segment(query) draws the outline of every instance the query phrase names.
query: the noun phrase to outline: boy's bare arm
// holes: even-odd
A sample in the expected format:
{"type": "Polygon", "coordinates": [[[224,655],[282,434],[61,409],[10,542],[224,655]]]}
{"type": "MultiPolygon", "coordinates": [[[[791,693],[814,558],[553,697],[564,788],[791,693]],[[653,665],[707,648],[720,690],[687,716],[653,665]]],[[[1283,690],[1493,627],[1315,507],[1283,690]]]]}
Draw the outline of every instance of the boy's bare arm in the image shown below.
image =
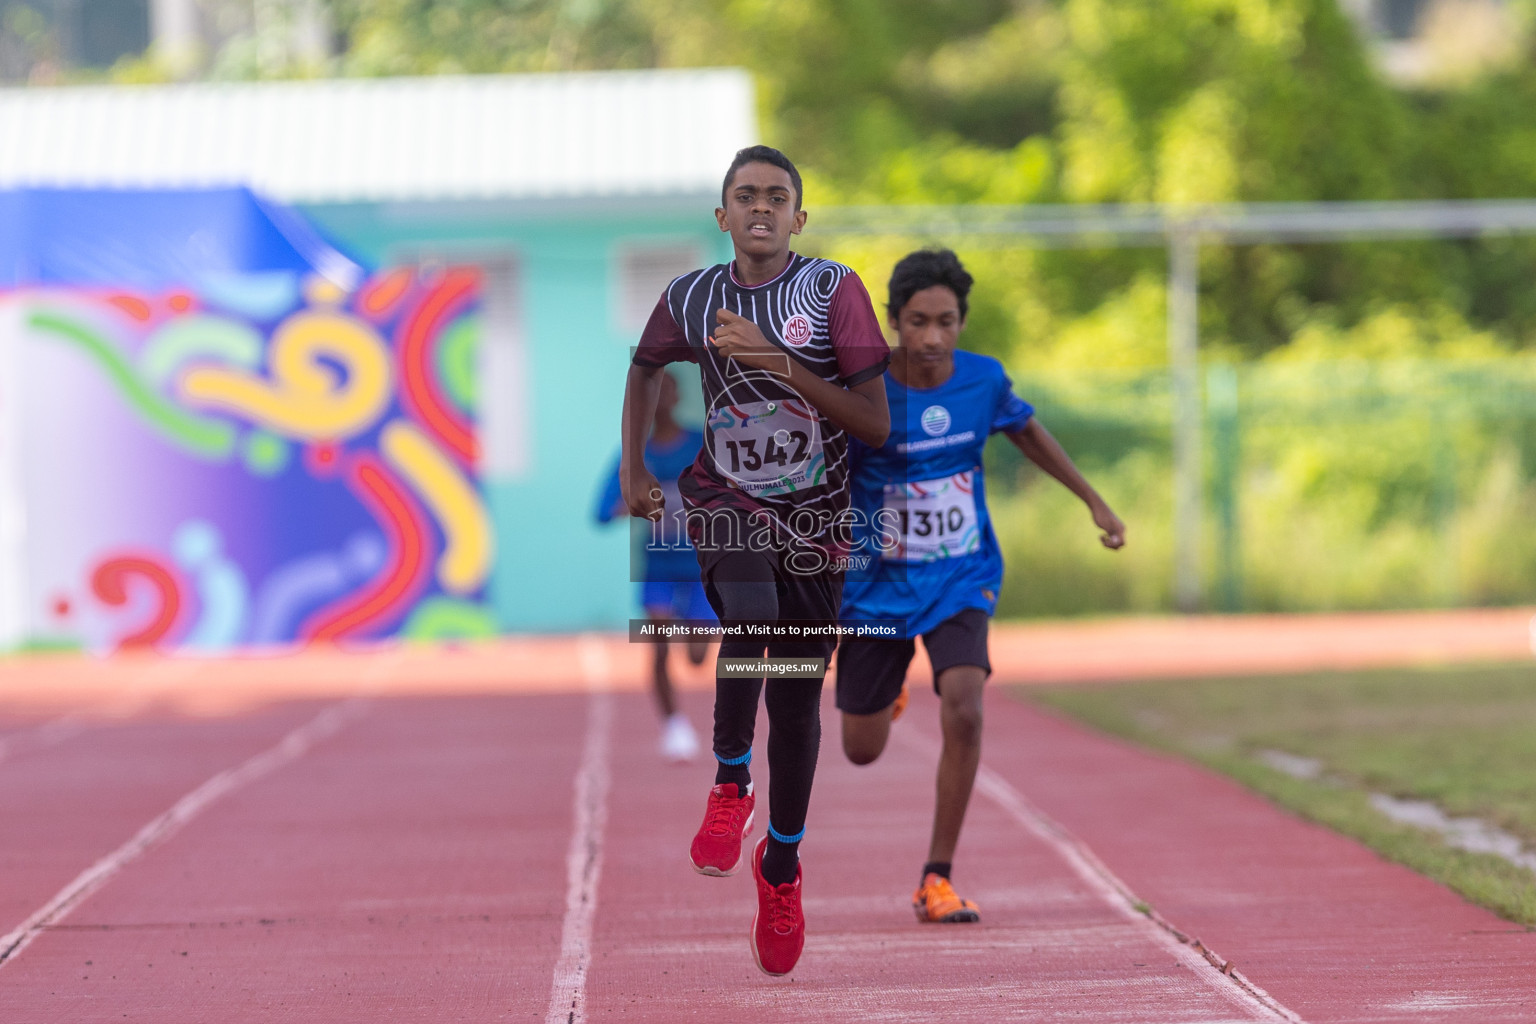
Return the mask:
{"type": "Polygon", "coordinates": [[[631,364],[626,379],[622,419],[622,441],[620,465],[620,481],[623,503],[630,515],[654,520],[660,517],[665,504],[659,482],[644,464],[644,450],[654,418],[660,390],[660,376],[665,368],[631,364]]]}
{"type": "Polygon", "coordinates": [[[825,380],[781,349],[769,343],[756,324],[727,310],[719,310],[719,326],[710,342],[721,354],[747,366],[773,373],[829,419],[864,443],[877,448],[884,443],[890,432],[890,419],[884,384],[879,376],[848,389],[825,380]]]}
{"type": "Polygon", "coordinates": [[[1061,446],[1037,418],[1032,417],[1021,430],[1008,432],[1007,437],[1028,459],[1069,489],[1087,505],[1098,528],[1103,531],[1100,541],[1107,549],[1118,549],[1125,544],[1125,526],[1084,477],[1061,446]]]}

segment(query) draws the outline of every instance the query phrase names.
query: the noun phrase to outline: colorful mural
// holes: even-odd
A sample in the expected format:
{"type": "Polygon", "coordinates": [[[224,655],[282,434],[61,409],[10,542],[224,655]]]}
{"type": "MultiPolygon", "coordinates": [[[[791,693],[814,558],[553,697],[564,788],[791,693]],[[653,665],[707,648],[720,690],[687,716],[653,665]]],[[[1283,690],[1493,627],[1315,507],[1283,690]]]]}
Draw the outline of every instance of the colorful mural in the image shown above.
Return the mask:
{"type": "Polygon", "coordinates": [[[239,276],[156,295],[65,289],[31,290],[8,298],[19,343],[20,475],[25,502],[27,631],[34,637],[107,651],[143,646],[208,653],[243,647],[395,636],[435,638],[483,635],[495,631],[483,594],[493,563],[493,534],[476,473],[474,404],[479,274],[471,267],[441,269],[395,268],[375,274],[349,294],[320,277],[269,273],[239,276]]]}

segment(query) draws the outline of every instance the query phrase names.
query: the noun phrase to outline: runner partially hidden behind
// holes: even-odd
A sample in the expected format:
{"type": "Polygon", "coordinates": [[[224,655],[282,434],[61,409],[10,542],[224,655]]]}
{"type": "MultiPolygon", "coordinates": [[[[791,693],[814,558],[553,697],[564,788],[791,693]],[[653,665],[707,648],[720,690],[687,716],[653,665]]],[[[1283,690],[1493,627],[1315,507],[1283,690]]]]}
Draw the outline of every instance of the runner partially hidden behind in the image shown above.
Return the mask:
{"type": "Polygon", "coordinates": [[[820,667],[802,678],[776,677],[767,682],[768,759],[771,782],[768,835],[756,845],[751,862],[759,897],[750,942],[756,964],[767,974],[782,975],[794,968],[804,944],[799,857],[820,741],[821,672],[832,652],[848,544],[836,522],[848,510],[848,434],[877,448],[891,427],[882,375],[890,356],[865,287],[848,267],[791,253],[788,243],[805,225],[800,175],[779,151],[758,145],[738,152],[725,176],[717,226],[732,237],[735,260],[676,278],[665,290],[643,333],[626,380],[621,473],[625,503],[633,516],[653,518],[663,514],[662,491],[641,458],[664,364],[685,360],[699,363],[708,418],[704,450],[678,481],[709,601],[726,629],[758,623],[823,631],[813,639],[799,641],[728,632],[718,653],[713,743],[717,769],[705,816],[689,852],[695,869],[707,875],[733,875],[742,861],[742,839],[752,828],[755,804],[749,767],[764,668],[732,674],[731,659],[820,659],[820,667]]]}
{"type": "MultiPolygon", "coordinates": [[[[644,546],[640,551],[641,603],[649,623],[658,626],[680,619],[698,623],[714,619],[701,584],[696,557],[682,530],[683,517],[670,511],[653,524],[644,546]]],[[[662,374],[652,432],[642,455],[646,468],[658,478],[666,500],[679,505],[677,477],[695,460],[704,442],[701,432],[680,426],[672,416],[679,400],[677,381],[671,374],[662,374]]],[[[653,693],[662,719],[661,754],[668,760],[681,763],[693,760],[698,752],[697,736],[688,718],[678,707],[667,665],[670,645],[666,639],[655,641],[652,668],[653,693]]],[[[619,467],[615,465],[599,497],[596,517],[601,524],[628,513],[622,497],[619,467]]],[[[707,655],[708,641],[702,637],[685,641],[689,661],[700,666],[707,655]]]]}
{"type": "Polygon", "coordinates": [[[878,555],[869,571],[850,574],[841,611],[845,628],[870,620],[905,620],[906,639],[845,639],[838,653],[836,700],[842,714],[844,751],[855,764],[870,764],[884,751],[891,724],[907,706],[906,673],[915,653],[915,637],[922,636],[941,703],[942,743],[931,844],[912,907],[923,922],[975,922],[980,908],[957,895],[950,881],[951,865],[979,763],[985,679],[991,674],[986,635],[1003,577],[1003,563],[986,505],[981,453],[990,434],[1001,432],[1029,459],[1084,501],[1107,549],[1119,549],[1126,529],[1025,402],[1016,397],[1000,362],[955,348],[965,322],[972,279],[951,250],[913,252],[897,263],[889,283],[888,321],[900,338],[884,380],[894,424],[884,445],[854,445],[854,507],[867,527],[860,548],[878,555]]]}

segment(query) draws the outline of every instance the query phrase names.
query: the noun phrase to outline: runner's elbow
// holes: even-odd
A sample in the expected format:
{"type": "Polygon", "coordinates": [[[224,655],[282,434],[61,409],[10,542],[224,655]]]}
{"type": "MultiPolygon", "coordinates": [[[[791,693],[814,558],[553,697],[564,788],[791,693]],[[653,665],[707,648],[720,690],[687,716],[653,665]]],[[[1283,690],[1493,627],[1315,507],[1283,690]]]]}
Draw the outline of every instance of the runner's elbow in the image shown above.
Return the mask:
{"type": "Polygon", "coordinates": [[[890,434],[890,426],[888,418],[884,423],[865,426],[862,430],[854,432],[858,439],[872,448],[879,448],[884,445],[890,434]]]}

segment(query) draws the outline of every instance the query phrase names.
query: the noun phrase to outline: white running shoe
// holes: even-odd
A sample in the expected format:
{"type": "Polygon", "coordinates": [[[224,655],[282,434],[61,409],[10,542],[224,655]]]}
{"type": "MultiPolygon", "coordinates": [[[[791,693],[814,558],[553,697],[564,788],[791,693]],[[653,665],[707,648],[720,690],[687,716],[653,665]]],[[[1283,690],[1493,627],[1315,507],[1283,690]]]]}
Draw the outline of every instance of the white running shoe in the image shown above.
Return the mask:
{"type": "Polygon", "coordinates": [[[680,763],[691,762],[698,754],[699,744],[695,730],[686,716],[681,712],[676,712],[667,719],[664,726],[660,747],[661,753],[667,760],[680,763]]]}

